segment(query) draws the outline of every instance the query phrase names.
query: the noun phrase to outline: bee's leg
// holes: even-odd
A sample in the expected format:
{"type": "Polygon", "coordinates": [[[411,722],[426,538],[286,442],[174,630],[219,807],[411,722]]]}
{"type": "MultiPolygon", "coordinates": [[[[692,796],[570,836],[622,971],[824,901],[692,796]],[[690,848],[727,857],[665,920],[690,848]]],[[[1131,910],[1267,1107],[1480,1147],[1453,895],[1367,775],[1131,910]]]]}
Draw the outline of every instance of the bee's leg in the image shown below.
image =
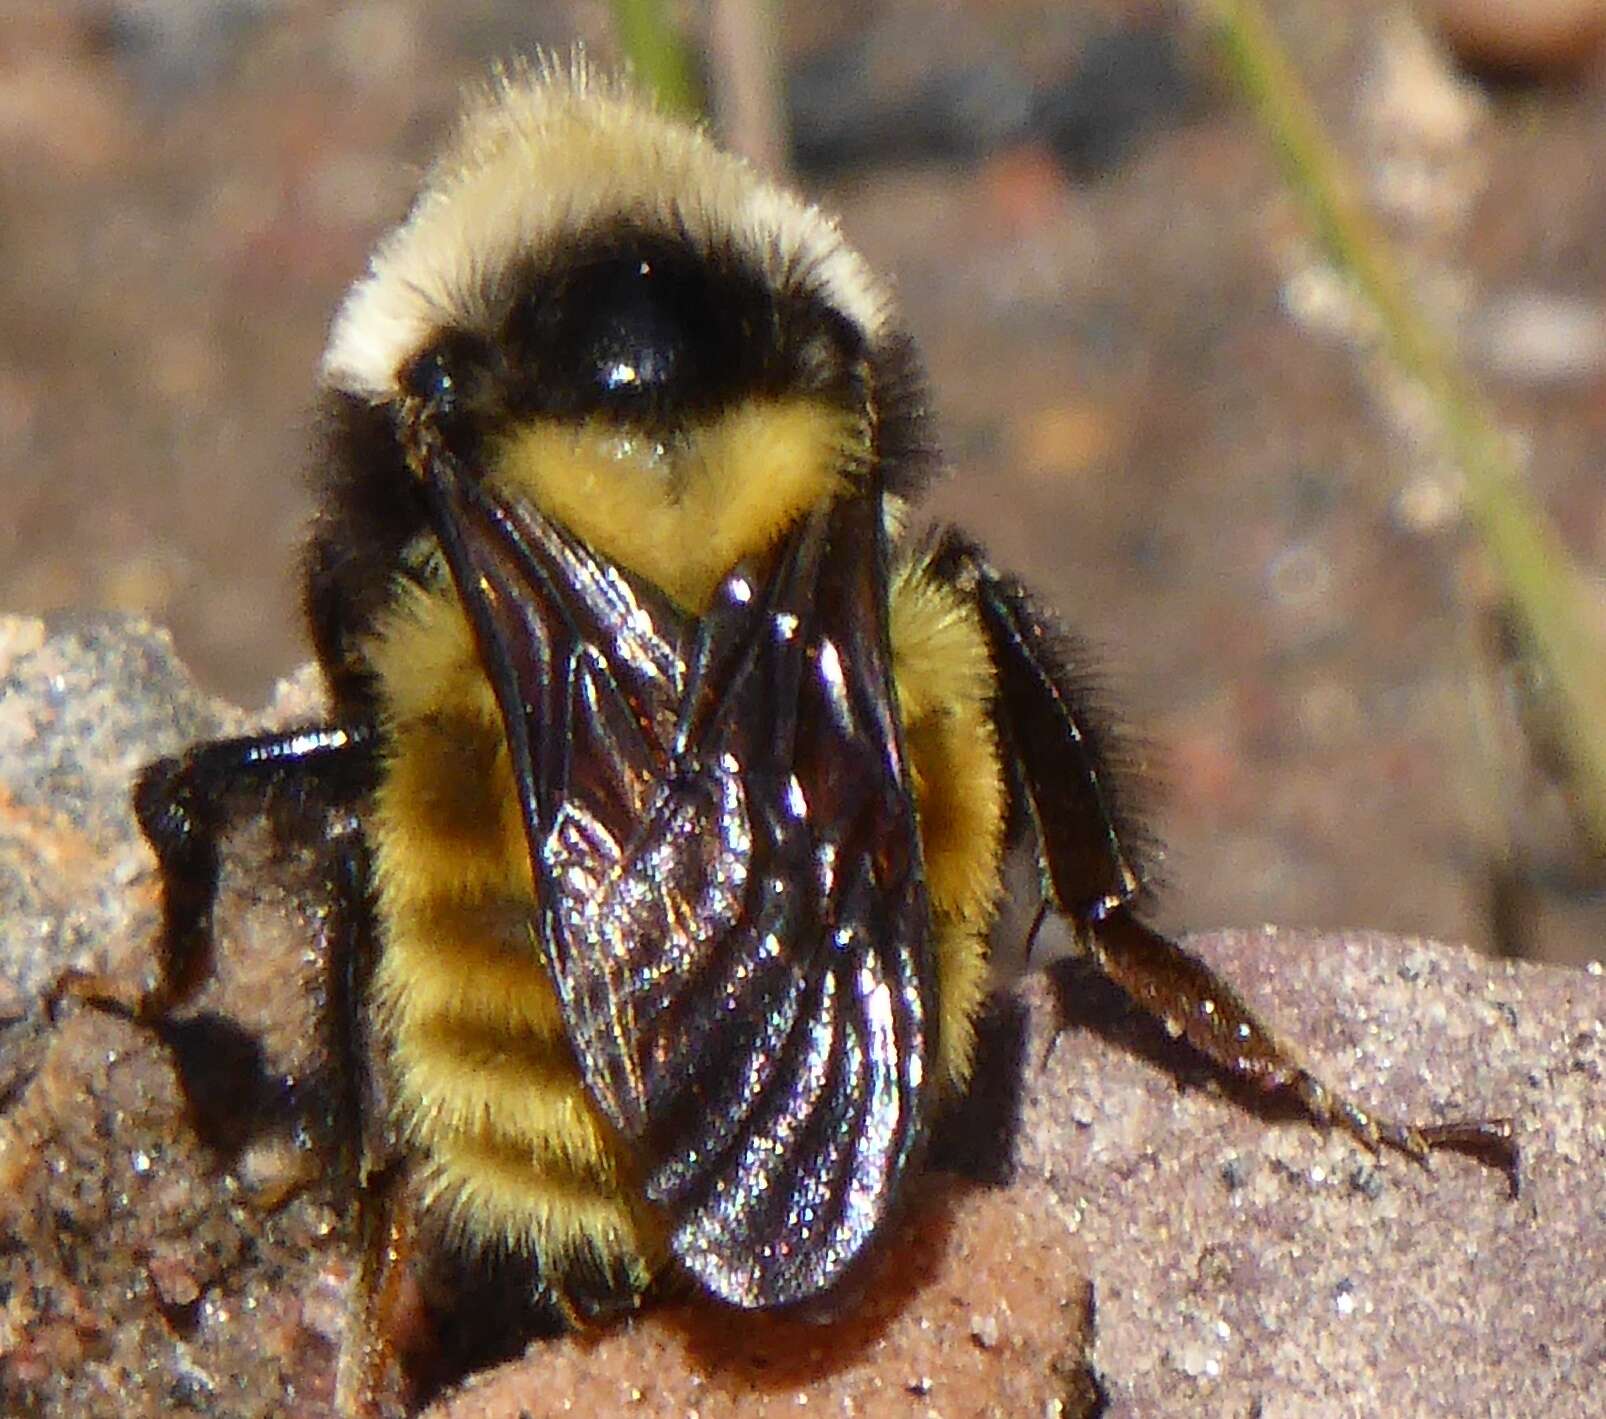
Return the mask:
{"type": "Polygon", "coordinates": [[[421,1279],[425,1252],[421,1238],[417,1182],[390,1127],[391,1109],[383,1087],[387,1077],[368,1007],[369,985],[377,951],[366,841],[354,830],[342,845],[333,875],[335,916],[329,980],[330,1026],[340,1088],[336,1128],[343,1186],[355,1205],[358,1259],[337,1375],[337,1414],[355,1419],[408,1419],[419,1403],[418,1357],[429,1350],[430,1321],[421,1279]]]}
{"type": "Polygon", "coordinates": [[[1373,1150],[1391,1146],[1425,1163],[1433,1147],[1453,1147],[1491,1157],[1515,1180],[1516,1157],[1509,1119],[1415,1127],[1379,1118],[1322,1084],[1254,1015],[1229,984],[1195,956],[1138,921],[1133,908],[1142,886],[1141,839],[1122,811],[1119,752],[1073,665],[1075,646],[1063,638],[1021,585],[994,572],[975,545],[951,531],[939,541],[931,558],[932,570],[974,598],[995,665],[997,718],[1013,773],[1013,792],[1036,842],[1046,906],[1069,919],[1096,966],[1130,998],[1230,1074],[1266,1091],[1288,1093],[1317,1121],[1345,1128],[1373,1150]]]}
{"type": "Polygon", "coordinates": [[[430,1406],[444,1389],[473,1373],[521,1354],[532,1338],[584,1328],[591,1317],[565,1288],[530,1282],[540,1271],[536,1259],[516,1249],[494,1255],[454,1245],[440,1218],[428,1216],[423,1181],[405,1158],[368,1175],[359,1198],[360,1258],[337,1379],[337,1412],[352,1419],[402,1419],[430,1406]]]}
{"type": "Polygon", "coordinates": [[[1232,987],[1199,959],[1120,908],[1092,926],[1089,953],[1103,974],[1161,1023],[1173,1037],[1181,1037],[1230,1074],[1264,1091],[1291,1094],[1318,1123],[1345,1128],[1373,1151],[1389,1146],[1426,1164],[1433,1147],[1454,1148],[1484,1156],[1506,1171],[1515,1192],[1517,1163],[1511,1120],[1501,1119],[1418,1127],[1380,1118],[1324,1085],[1258,1020],[1232,987]]]}
{"type": "Polygon", "coordinates": [[[336,1412],[352,1419],[408,1419],[420,1397],[413,1364],[431,1322],[419,1274],[420,1248],[416,1189],[405,1163],[366,1176],[359,1198],[359,1267],[348,1316],[347,1337],[340,1359],[336,1391],[336,1412]]]}
{"type": "Polygon", "coordinates": [[[1032,600],[1023,587],[993,570],[974,543],[952,528],[939,539],[930,557],[931,574],[949,583],[974,604],[986,638],[996,677],[994,711],[1010,784],[1012,827],[1026,830],[1036,843],[1046,905],[1068,919],[1083,937],[1090,925],[1134,899],[1142,889],[1146,840],[1127,810],[1132,786],[1121,780],[1130,752],[1099,705],[1083,664],[1084,653],[1032,600]]]}
{"type": "Polygon", "coordinates": [[[158,974],[154,986],[146,992],[100,974],[69,970],[59,978],[48,999],[51,1007],[68,995],[141,1021],[157,1020],[195,994],[211,969],[211,912],[218,882],[220,838],[238,817],[283,799],[288,809],[330,808],[355,802],[372,782],[376,736],[370,724],[320,726],[200,744],[177,757],[158,760],[145,768],[134,785],[134,812],[157,858],[162,894],[162,926],[158,941],[158,974]]]}

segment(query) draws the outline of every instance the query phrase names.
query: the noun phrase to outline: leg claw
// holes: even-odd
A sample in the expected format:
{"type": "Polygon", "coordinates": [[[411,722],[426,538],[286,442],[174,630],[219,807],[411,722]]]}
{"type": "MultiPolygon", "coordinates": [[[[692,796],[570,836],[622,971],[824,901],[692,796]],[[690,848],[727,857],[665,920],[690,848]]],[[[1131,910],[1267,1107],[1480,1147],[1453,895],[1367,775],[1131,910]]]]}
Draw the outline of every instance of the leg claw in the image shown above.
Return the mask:
{"type": "Polygon", "coordinates": [[[1405,1125],[1377,1119],[1358,1106],[1333,1093],[1310,1073],[1300,1072],[1291,1088],[1316,1123],[1344,1128],[1375,1156],[1386,1147],[1406,1155],[1430,1171],[1434,1149],[1449,1149],[1467,1153],[1500,1168],[1507,1175],[1513,1198],[1518,1194],[1520,1160],[1514,1140],[1514,1129],[1510,1118],[1419,1126],[1405,1125]]]}

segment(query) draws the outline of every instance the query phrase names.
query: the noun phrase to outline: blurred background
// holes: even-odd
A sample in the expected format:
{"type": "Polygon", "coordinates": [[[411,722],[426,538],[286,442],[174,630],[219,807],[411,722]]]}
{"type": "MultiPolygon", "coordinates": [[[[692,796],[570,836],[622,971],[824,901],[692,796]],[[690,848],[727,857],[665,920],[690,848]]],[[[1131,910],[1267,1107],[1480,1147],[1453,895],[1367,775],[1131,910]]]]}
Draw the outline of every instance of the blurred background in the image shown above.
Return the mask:
{"type": "MultiPolygon", "coordinates": [[[[1153,828],[1165,845],[1163,925],[1371,926],[1574,963],[1606,957],[1606,875],[1583,835],[1535,672],[1467,522],[1462,483],[1422,393],[1379,354],[1374,318],[1327,262],[1192,5],[1120,0],[815,0],[664,5],[687,48],[689,77],[733,142],[786,170],[892,280],[925,354],[952,472],[928,511],[966,524],[1092,644],[1113,697],[1148,747],[1153,828]]],[[[112,607],[166,622],[203,684],[248,706],[306,658],[295,585],[320,351],[333,308],[379,234],[399,217],[461,94],[495,59],[583,42],[596,62],[614,63],[639,5],[586,0],[358,0],[9,0],[0,56],[0,610],[37,613],[112,607]]],[[[1606,184],[1606,74],[1599,55],[1606,5],[1577,0],[1441,0],[1432,4],[1276,0],[1268,9],[1423,306],[1450,336],[1514,441],[1523,475],[1587,576],[1606,563],[1606,184]]]]}

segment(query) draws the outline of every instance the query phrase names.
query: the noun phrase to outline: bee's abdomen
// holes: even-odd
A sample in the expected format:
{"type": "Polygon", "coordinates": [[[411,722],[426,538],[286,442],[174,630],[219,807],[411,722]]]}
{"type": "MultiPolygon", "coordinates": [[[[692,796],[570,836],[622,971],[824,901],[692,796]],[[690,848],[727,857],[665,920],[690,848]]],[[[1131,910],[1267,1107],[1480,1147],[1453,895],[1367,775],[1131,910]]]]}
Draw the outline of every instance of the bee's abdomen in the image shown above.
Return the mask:
{"type": "Polygon", "coordinates": [[[425,1197],[467,1245],[534,1252],[546,1281],[559,1285],[570,1264],[583,1258],[646,1274],[654,1248],[652,1219],[635,1190],[628,1152],[591,1104],[574,1061],[537,935],[533,873],[495,703],[454,600],[408,596],[369,647],[387,713],[385,769],[371,816],[381,946],[372,1003],[387,1049],[397,1127],[418,1155],[425,1197]]]}

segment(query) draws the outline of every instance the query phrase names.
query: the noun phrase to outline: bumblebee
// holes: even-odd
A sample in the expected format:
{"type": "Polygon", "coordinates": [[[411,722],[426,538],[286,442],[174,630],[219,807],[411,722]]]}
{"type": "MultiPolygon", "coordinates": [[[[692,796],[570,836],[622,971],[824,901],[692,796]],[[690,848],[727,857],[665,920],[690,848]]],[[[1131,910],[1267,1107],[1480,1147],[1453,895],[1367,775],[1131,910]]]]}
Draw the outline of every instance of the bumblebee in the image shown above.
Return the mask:
{"type": "Polygon", "coordinates": [[[347,915],[330,995],[348,1057],[365,1252],[357,1340],[342,1363],[341,1405],[366,1416],[407,1405],[399,1272],[426,1253],[497,1267],[570,1322],[632,1306],[662,1278],[677,1277],[731,1307],[805,1307],[839,1294],[892,1227],[939,1110],[968,1084],[1006,853],[1024,843],[1039,862],[1043,910],[1067,919],[1096,967],[1231,1073],[1298,1098],[1315,1118],[1420,1157],[1468,1129],[1420,1130],[1379,1120],[1322,1087],[1204,965],[1138,919],[1146,872],[1117,743],[1093,708],[1079,654],[1030,594],[953,528],[908,536],[909,511],[936,468],[918,359],[879,282],[823,214],[612,82],[548,66],[504,75],[472,106],[404,222],[384,240],[337,315],[323,366],[330,433],[306,569],[306,606],[332,718],[288,733],[201,744],[142,773],[134,799],[164,883],[159,979],[132,1011],[159,1020],[205,978],[220,842],[230,822],[273,798],[328,826],[347,915]]]}

